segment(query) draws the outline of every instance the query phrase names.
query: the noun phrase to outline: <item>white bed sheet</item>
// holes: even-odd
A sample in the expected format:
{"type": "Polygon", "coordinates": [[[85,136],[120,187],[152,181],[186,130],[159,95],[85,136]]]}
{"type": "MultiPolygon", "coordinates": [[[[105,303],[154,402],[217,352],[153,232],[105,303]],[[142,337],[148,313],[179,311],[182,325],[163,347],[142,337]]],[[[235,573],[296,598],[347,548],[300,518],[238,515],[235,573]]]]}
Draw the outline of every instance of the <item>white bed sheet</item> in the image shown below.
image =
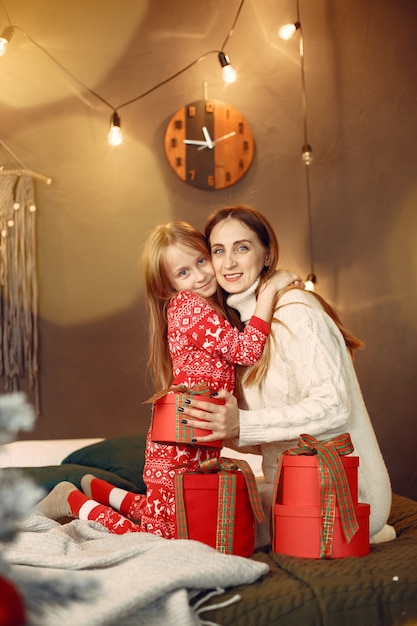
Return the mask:
{"type": "MultiPolygon", "coordinates": [[[[60,465],[63,459],[71,453],[86,446],[103,441],[103,438],[75,438],[73,439],[16,441],[0,446],[0,467],[35,467],[60,465]]],[[[255,476],[262,476],[262,457],[259,455],[240,453],[233,449],[223,448],[221,452],[222,456],[246,460],[250,464],[255,476]]]]}
{"type": "Polygon", "coordinates": [[[38,440],[16,441],[0,446],[0,467],[36,467],[54,465],[60,465],[63,459],[68,455],[74,451],[89,445],[103,441],[103,438],[76,438],[74,439],[46,440],[38,440]]]}

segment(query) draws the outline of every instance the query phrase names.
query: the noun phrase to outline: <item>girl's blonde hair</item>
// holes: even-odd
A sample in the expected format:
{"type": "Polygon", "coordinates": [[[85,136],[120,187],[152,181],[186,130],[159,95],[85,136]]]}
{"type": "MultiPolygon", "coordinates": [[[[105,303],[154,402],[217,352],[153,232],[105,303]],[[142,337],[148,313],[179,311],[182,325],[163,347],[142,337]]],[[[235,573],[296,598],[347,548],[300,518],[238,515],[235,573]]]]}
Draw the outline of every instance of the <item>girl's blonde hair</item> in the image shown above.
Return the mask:
{"type": "MultiPolygon", "coordinates": [[[[239,221],[256,235],[263,246],[269,253],[270,264],[262,269],[260,276],[260,285],[265,281],[275,272],[279,258],[279,250],[278,241],[271,223],[258,211],[252,207],[244,205],[220,208],[216,210],[208,217],[205,228],[205,233],[207,244],[210,250],[210,236],[215,226],[227,219],[235,219],[239,221]]],[[[237,376],[237,386],[241,385],[243,376],[245,385],[253,385],[261,383],[267,372],[271,354],[271,334],[269,334],[262,356],[246,373],[240,367],[237,376]]],[[[344,327],[339,317],[331,306],[317,293],[311,292],[319,301],[325,311],[335,322],[343,336],[346,345],[352,357],[354,351],[362,346],[362,342],[344,327]]],[[[228,318],[233,324],[242,326],[235,313],[231,312],[226,303],[228,293],[222,291],[222,302],[228,318]]],[[[299,287],[288,287],[277,294],[275,308],[284,291],[299,287]]],[[[276,322],[280,322],[276,318],[272,318],[276,322]]]]}
{"type": "MultiPolygon", "coordinates": [[[[142,262],[144,270],[146,298],[149,318],[149,360],[148,364],[155,389],[159,390],[170,386],[173,379],[172,365],[167,338],[167,310],[171,299],[176,292],[169,281],[165,260],[165,254],[168,247],[178,244],[185,245],[199,252],[205,258],[210,259],[206,241],[202,233],[186,222],[180,221],[174,221],[163,225],[157,226],[151,233],[146,243],[142,257],[142,262]]],[[[216,304],[216,297],[213,297],[212,304],[224,315],[223,311],[216,304]]]]}

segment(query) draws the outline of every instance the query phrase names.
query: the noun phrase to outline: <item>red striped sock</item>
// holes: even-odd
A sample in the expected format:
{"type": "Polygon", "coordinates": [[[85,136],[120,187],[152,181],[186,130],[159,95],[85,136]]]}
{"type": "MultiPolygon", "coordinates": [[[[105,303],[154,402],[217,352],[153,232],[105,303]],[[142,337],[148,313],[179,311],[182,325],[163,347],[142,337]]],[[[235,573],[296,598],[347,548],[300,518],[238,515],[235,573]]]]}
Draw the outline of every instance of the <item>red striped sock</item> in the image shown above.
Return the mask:
{"type": "Polygon", "coordinates": [[[124,517],[112,509],[96,502],[78,490],[73,490],[68,497],[68,502],[73,514],[77,516],[81,519],[98,522],[114,534],[124,534],[130,532],[140,532],[140,527],[124,517]]]}
{"type": "Polygon", "coordinates": [[[84,476],[81,481],[82,488],[85,494],[100,503],[110,507],[126,516],[130,514],[133,504],[133,511],[138,509],[137,500],[144,498],[132,492],[116,487],[110,483],[102,479],[97,478],[89,474],[84,476]]]}

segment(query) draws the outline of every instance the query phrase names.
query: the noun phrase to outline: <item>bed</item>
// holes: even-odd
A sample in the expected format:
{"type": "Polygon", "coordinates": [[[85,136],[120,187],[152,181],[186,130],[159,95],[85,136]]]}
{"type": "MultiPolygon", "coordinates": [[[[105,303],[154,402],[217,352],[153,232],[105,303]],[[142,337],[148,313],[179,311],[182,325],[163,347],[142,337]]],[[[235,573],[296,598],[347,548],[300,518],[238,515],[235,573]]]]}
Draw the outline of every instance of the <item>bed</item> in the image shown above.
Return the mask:
{"type": "MultiPolygon", "coordinates": [[[[393,493],[392,508],[389,522],[397,529],[397,539],[393,542],[372,546],[370,555],[331,560],[302,559],[273,553],[269,550],[258,550],[247,562],[257,567],[243,584],[227,585],[220,601],[218,595],[204,600],[204,613],[194,612],[190,622],[184,617],[171,621],[165,616],[160,623],[175,623],[181,626],[191,623],[203,624],[208,623],[224,626],[313,626],[390,625],[395,626],[417,624],[417,502],[393,493]]],[[[1,447],[0,466],[5,475],[17,467],[47,491],[62,480],[70,480],[78,485],[82,475],[87,471],[106,478],[115,484],[142,493],[144,488],[138,459],[143,459],[144,436],[135,434],[106,440],[95,439],[40,442],[14,442],[1,447]]],[[[118,622],[124,626],[152,622],[149,615],[143,623],[143,615],[136,622],[134,616],[118,622]]],[[[260,471],[259,458],[250,456],[250,461],[255,473],[260,471]]],[[[68,609],[62,609],[62,613],[54,613],[54,619],[66,619],[68,609]]],[[[195,594],[189,594],[187,600],[190,605],[196,602],[195,594]]],[[[110,624],[109,618],[98,620],[96,624],[110,624]]],[[[215,551],[205,546],[208,555],[215,551]]],[[[160,541],[172,544],[181,543],[160,541]]]]}

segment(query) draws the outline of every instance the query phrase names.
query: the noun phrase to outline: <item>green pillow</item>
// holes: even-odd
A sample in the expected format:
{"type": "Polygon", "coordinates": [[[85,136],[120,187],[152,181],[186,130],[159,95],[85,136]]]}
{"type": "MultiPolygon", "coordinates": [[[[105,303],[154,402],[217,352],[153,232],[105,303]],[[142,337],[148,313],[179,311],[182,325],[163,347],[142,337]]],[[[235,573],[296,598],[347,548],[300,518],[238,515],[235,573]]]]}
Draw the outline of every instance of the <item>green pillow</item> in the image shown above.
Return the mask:
{"type": "MultiPolygon", "coordinates": [[[[27,476],[37,485],[43,488],[45,492],[49,492],[59,483],[63,481],[68,481],[74,484],[77,488],[81,489],[80,481],[83,476],[88,473],[92,474],[109,482],[115,486],[137,493],[146,493],[145,489],[111,472],[93,467],[84,466],[73,464],[64,464],[66,465],[54,466],[27,467],[19,468],[19,472],[27,476]]],[[[1,468],[2,476],[7,480],[8,473],[15,473],[17,468],[1,468]]]]}
{"type": "MultiPolygon", "coordinates": [[[[82,448],[71,453],[62,461],[61,465],[71,465],[82,466],[87,469],[85,473],[97,473],[90,471],[93,467],[110,473],[117,476],[134,485],[136,488],[135,492],[142,493],[146,493],[146,487],[143,481],[143,471],[146,440],[146,434],[139,434],[122,436],[105,440],[82,448]]],[[[109,478],[105,479],[111,482],[109,478]]]]}

